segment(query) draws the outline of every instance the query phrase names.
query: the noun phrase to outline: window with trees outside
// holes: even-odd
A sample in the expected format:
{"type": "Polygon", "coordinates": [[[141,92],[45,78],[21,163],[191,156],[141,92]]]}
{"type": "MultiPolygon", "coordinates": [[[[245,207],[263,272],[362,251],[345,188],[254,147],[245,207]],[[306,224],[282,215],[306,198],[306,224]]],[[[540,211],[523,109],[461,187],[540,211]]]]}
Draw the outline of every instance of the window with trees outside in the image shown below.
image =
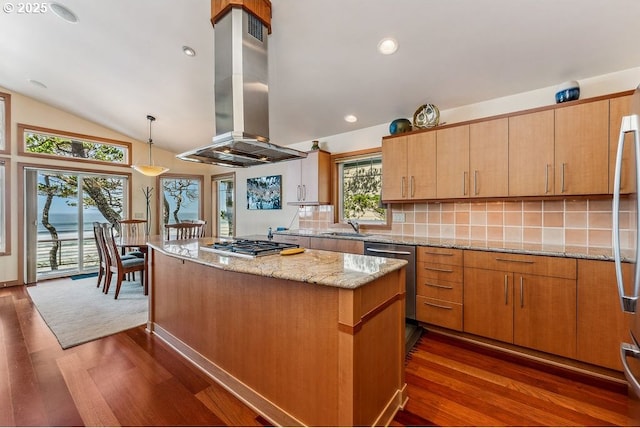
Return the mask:
{"type": "Polygon", "coordinates": [[[125,165],[129,164],[131,144],[123,142],[67,132],[48,129],[19,124],[18,130],[21,141],[20,147],[23,154],[45,157],[66,158],[71,158],[75,161],[81,161],[125,165]]]}
{"type": "Polygon", "coordinates": [[[350,219],[356,220],[360,223],[374,225],[387,223],[387,210],[381,203],[382,169],[382,158],[380,153],[350,157],[336,160],[338,171],[338,204],[339,222],[344,222],[350,219]]]}
{"type": "Polygon", "coordinates": [[[159,178],[161,192],[160,196],[161,216],[161,229],[166,224],[179,223],[191,220],[195,220],[202,219],[202,188],[203,176],[174,176],[164,175],[159,178]]]}

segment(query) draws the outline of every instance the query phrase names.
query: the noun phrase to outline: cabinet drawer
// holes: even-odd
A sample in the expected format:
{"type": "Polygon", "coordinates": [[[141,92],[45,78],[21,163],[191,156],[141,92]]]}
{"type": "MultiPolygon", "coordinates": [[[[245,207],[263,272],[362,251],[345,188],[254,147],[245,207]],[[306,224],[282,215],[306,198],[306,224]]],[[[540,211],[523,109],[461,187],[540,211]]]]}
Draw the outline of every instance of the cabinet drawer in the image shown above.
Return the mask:
{"type": "Polygon", "coordinates": [[[417,249],[417,262],[425,262],[441,264],[456,265],[462,265],[463,259],[463,250],[434,247],[427,247],[419,246],[417,249]]]}
{"type": "Polygon", "coordinates": [[[458,331],[462,331],[462,305],[456,303],[423,297],[424,296],[417,296],[416,307],[417,320],[458,331]]]}
{"type": "Polygon", "coordinates": [[[466,250],[464,257],[464,266],[493,270],[498,270],[507,272],[526,273],[536,275],[570,279],[576,279],[577,275],[577,265],[575,259],[555,257],[493,252],[487,251],[478,251],[466,250]]]}
{"type": "Polygon", "coordinates": [[[294,235],[284,235],[274,234],[273,240],[276,242],[295,244],[299,245],[300,247],[307,248],[309,247],[310,239],[309,237],[300,236],[294,235]]]}
{"type": "Polygon", "coordinates": [[[462,304],[463,300],[463,286],[461,282],[452,282],[426,278],[418,278],[416,291],[418,295],[435,299],[453,302],[462,304]]]}
{"type": "Polygon", "coordinates": [[[452,282],[462,282],[463,278],[463,266],[459,266],[440,264],[422,262],[417,264],[416,269],[417,279],[429,279],[452,282]]]}

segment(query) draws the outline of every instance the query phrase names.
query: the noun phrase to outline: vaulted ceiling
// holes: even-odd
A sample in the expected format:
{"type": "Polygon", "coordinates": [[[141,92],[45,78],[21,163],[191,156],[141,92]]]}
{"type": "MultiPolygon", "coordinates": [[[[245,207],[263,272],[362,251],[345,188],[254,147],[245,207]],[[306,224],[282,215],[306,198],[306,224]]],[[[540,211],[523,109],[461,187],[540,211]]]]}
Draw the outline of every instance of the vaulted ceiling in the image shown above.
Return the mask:
{"type": "MultiPolygon", "coordinates": [[[[427,102],[438,105],[441,110],[640,66],[640,0],[272,0],[272,33],[269,40],[269,103],[271,142],[286,145],[384,123],[399,117],[411,117],[418,106],[427,102]],[[377,43],[389,35],[400,42],[396,54],[385,56],[377,52],[377,43]],[[343,118],[349,113],[359,117],[356,123],[346,123],[343,118]]],[[[213,28],[210,22],[210,0],[57,0],[75,14],[79,21],[71,24],[53,13],[18,13],[19,2],[5,1],[0,17],[0,86],[52,105],[144,142],[148,136],[147,114],[155,115],[154,142],[159,146],[177,153],[209,144],[215,132],[213,90],[213,28]],[[186,45],[196,50],[196,57],[187,57],[181,48],[186,45]],[[29,81],[42,82],[46,89],[29,81]]]]}

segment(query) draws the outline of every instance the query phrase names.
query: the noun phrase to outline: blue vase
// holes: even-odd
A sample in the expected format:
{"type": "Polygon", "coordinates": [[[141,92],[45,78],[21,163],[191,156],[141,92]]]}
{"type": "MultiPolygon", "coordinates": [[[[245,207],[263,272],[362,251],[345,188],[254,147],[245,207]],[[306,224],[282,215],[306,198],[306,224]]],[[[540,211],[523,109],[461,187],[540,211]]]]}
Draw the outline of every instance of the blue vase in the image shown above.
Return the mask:
{"type": "Polygon", "coordinates": [[[390,134],[393,135],[411,131],[412,127],[411,121],[405,118],[394,119],[390,124],[389,129],[390,134]]]}

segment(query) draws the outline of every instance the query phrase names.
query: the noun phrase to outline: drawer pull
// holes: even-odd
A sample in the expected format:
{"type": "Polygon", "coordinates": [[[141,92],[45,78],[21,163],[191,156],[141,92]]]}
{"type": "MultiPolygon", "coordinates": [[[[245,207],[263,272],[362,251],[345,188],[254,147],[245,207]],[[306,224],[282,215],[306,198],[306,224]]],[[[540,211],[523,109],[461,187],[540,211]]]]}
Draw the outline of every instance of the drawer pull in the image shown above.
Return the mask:
{"type": "Polygon", "coordinates": [[[439,252],[427,251],[426,250],[422,252],[425,254],[433,255],[444,256],[452,256],[455,254],[451,253],[441,253],[439,252]]]}
{"type": "Polygon", "coordinates": [[[424,304],[430,306],[435,307],[441,309],[452,310],[453,308],[448,306],[440,305],[428,302],[424,302],[424,304]]]}
{"type": "Polygon", "coordinates": [[[499,258],[494,259],[497,261],[504,262],[510,262],[528,264],[534,264],[535,262],[536,261],[526,260],[516,260],[500,258],[499,258]]]}
{"type": "Polygon", "coordinates": [[[453,289],[453,287],[452,286],[448,286],[437,284],[426,282],[425,284],[432,287],[444,289],[453,289]]]}
{"type": "Polygon", "coordinates": [[[505,305],[508,305],[508,276],[509,275],[505,274],[504,279],[504,291],[505,301],[505,305]]]}
{"type": "Polygon", "coordinates": [[[453,270],[440,268],[429,267],[425,266],[424,269],[427,270],[441,272],[449,273],[453,273],[453,270]]]}

